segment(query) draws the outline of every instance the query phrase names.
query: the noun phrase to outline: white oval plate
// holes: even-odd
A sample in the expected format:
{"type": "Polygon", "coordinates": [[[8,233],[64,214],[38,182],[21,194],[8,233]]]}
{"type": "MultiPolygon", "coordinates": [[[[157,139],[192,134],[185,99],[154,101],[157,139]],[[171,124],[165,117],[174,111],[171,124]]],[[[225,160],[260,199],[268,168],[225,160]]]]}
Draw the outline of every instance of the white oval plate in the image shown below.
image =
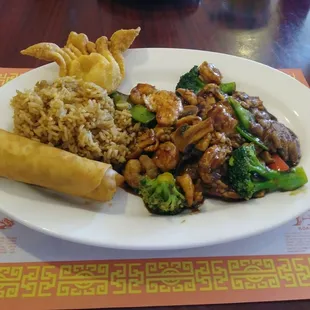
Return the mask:
{"type": "MultiPolygon", "coordinates": [[[[50,191],[0,178],[0,209],[16,220],[36,230],[62,238],[82,243],[115,248],[138,249],[150,250],[188,248],[208,245],[230,241],[259,233],[288,221],[308,209],[310,196],[309,183],[295,195],[288,193],[276,193],[268,195],[264,198],[247,202],[229,203],[217,200],[207,199],[200,213],[167,217],[151,216],[144,207],[141,199],[122,190],[118,191],[113,201],[105,204],[86,204],[78,199],[71,199],[50,191]]],[[[228,55],[202,51],[170,49],[132,49],[126,53],[127,76],[120,91],[128,92],[138,81],[154,84],[159,88],[173,90],[181,74],[188,71],[192,66],[206,60],[215,64],[221,71],[224,76],[224,81],[236,81],[238,89],[260,97],[268,109],[299,136],[303,155],[301,163],[309,175],[310,171],[310,144],[306,136],[310,131],[310,92],[308,88],[287,75],[264,65],[244,59],[228,55]]],[[[56,64],[49,64],[26,73],[0,88],[0,128],[12,131],[12,111],[9,105],[10,100],[17,91],[33,87],[36,82],[43,79],[52,80],[56,78],[58,70],[56,64]]]]}

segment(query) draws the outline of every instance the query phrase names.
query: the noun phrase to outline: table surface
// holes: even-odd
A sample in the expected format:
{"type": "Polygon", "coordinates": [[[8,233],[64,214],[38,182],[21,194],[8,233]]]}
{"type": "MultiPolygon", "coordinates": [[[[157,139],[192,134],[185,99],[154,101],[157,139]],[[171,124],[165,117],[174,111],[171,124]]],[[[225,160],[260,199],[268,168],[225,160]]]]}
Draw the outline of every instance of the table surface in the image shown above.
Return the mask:
{"type": "MultiPolygon", "coordinates": [[[[65,43],[68,33],[72,30],[86,33],[90,39],[94,39],[104,34],[108,36],[118,29],[142,26],[142,31],[133,47],[164,47],[202,49],[235,55],[255,60],[276,68],[301,68],[310,83],[310,0],[261,0],[257,1],[243,0],[124,0],[26,0],[0,0],[0,67],[37,67],[43,63],[29,57],[21,56],[19,51],[32,44],[43,41],[54,42],[60,45],[65,43]]],[[[174,307],[152,308],[156,310],[165,309],[254,310],[260,309],[271,310],[310,309],[310,300],[278,303],[204,306],[190,307],[174,307]]]]}

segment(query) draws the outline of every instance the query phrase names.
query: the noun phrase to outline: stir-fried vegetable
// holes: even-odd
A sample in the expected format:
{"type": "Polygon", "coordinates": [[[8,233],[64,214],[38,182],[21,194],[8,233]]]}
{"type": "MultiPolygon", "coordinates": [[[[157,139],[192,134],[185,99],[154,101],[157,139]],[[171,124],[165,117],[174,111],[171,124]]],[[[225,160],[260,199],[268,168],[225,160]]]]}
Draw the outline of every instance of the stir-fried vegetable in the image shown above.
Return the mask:
{"type": "Polygon", "coordinates": [[[238,119],[240,124],[244,129],[249,130],[251,122],[255,121],[254,120],[253,116],[251,113],[251,112],[244,108],[242,106],[238,101],[231,97],[229,97],[228,100],[234,111],[238,119]]]}
{"type": "Polygon", "coordinates": [[[156,179],[151,179],[147,177],[143,178],[140,183],[139,192],[147,208],[151,213],[161,215],[174,215],[180,213],[185,210],[187,206],[185,198],[179,191],[176,186],[175,180],[172,174],[165,172],[157,177],[156,179]]]}
{"type": "Polygon", "coordinates": [[[173,215],[197,206],[208,196],[214,196],[230,200],[250,199],[254,197],[261,197],[269,192],[294,190],[309,182],[303,168],[289,168],[297,165],[301,156],[299,141],[296,135],[266,110],[261,99],[236,90],[236,82],[222,83],[222,73],[212,64],[205,61],[199,67],[195,66],[188,72],[181,76],[174,92],[156,89],[153,85],[140,83],[132,89],[130,97],[114,96],[114,100],[122,102],[127,101],[132,104],[131,113],[133,120],[144,124],[130,147],[130,153],[125,157],[132,159],[126,164],[124,176],[129,185],[138,191],[150,213],[162,215],[173,215]],[[144,156],[152,170],[152,176],[141,160],[144,156]],[[132,179],[132,168],[137,168],[139,173],[136,178],[132,179]],[[160,170],[163,174],[158,176],[160,170]]]}
{"type": "MultiPolygon", "coordinates": [[[[190,71],[181,76],[181,77],[176,87],[176,89],[187,89],[192,91],[196,94],[201,90],[203,89],[206,84],[207,83],[203,82],[199,75],[199,68],[198,66],[194,66],[190,71]]],[[[226,94],[231,95],[236,91],[236,84],[235,82],[231,82],[229,83],[223,83],[219,86],[221,91],[226,94]]]]}
{"type": "Polygon", "coordinates": [[[117,91],[113,93],[109,96],[113,99],[116,109],[118,110],[131,109],[131,105],[129,102],[129,96],[120,92],[117,91]]]}
{"type": "Polygon", "coordinates": [[[146,124],[154,120],[156,116],[155,113],[150,112],[145,106],[141,105],[134,105],[130,111],[133,119],[144,124],[146,124]]]}
{"type": "Polygon", "coordinates": [[[286,171],[277,171],[269,169],[266,165],[259,161],[256,155],[254,144],[247,145],[245,144],[234,151],[229,161],[228,174],[228,178],[231,186],[243,199],[251,199],[255,193],[262,191],[266,191],[270,192],[275,191],[289,191],[294,190],[302,186],[308,182],[306,174],[303,168],[299,167],[286,171]]]}
{"type": "Polygon", "coordinates": [[[205,86],[205,84],[199,77],[199,73],[198,66],[194,66],[190,71],[181,76],[181,77],[176,87],[177,90],[179,88],[188,89],[192,91],[196,94],[205,86]]]}
{"type": "Polygon", "coordinates": [[[269,168],[273,170],[281,171],[285,171],[289,170],[289,166],[286,163],[279,155],[275,154],[272,157],[272,158],[274,162],[268,165],[269,168]]]}
{"type": "Polygon", "coordinates": [[[268,147],[258,138],[253,135],[248,131],[252,122],[254,121],[253,114],[252,116],[251,112],[241,106],[241,105],[238,101],[231,97],[230,98],[229,96],[228,101],[232,107],[238,119],[239,123],[239,124],[236,128],[237,132],[244,138],[248,141],[254,143],[260,147],[265,150],[268,150],[268,147]]]}
{"type": "Polygon", "coordinates": [[[139,105],[132,105],[129,101],[129,95],[124,94],[120,92],[117,91],[110,95],[114,102],[116,110],[120,110],[129,109],[131,113],[133,119],[138,122],[145,124],[147,124],[154,120],[156,116],[156,114],[151,112],[143,105],[137,104],[139,105]]]}
{"type": "Polygon", "coordinates": [[[236,83],[234,82],[230,82],[228,83],[224,83],[220,84],[220,88],[222,92],[228,94],[228,95],[232,95],[236,90],[236,83]]]}
{"type": "Polygon", "coordinates": [[[268,150],[268,147],[257,137],[256,137],[246,130],[239,126],[236,126],[236,131],[245,139],[249,142],[253,142],[254,143],[258,146],[265,150],[268,150]]]}

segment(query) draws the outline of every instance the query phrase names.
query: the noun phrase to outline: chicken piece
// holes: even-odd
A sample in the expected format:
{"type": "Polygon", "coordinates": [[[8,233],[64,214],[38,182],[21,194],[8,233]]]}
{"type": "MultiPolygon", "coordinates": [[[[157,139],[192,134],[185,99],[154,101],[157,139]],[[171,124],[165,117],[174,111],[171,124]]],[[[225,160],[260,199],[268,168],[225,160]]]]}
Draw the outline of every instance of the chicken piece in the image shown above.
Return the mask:
{"type": "Polygon", "coordinates": [[[164,142],[172,140],[171,139],[171,135],[174,129],[173,127],[164,127],[156,126],[154,129],[157,138],[160,142],[164,142]]]}
{"type": "Polygon", "coordinates": [[[190,207],[193,205],[194,197],[194,185],[192,180],[189,174],[183,174],[183,175],[176,177],[176,180],[181,187],[185,195],[188,206],[190,207]]]}
{"type": "Polygon", "coordinates": [[[144,151],[149,152],[153,152],[157,150],[159,145],[159,141],[156,136],[154,129],[147,129],[145,133],[141,135],[138,139],[138,142],[137,147],[141,149],[144,149],[144,151]]]}
{"type": "Polygon", "coordinates": [[[218,85],[217,85],[213,83],[209,83],[211,84],[207,84],[197,95],[198,104],[204,103],[208,97],[212,96],[212,97],[216,99],[216,101],[221,101],[225,100],[226,97],[224,93],[222,93],[218,85]]]}
{"type": "Polygon", "coordinates": [[[106,89],[109,94],[118,88],[125,76],[125,71],[123,53],[128,49],[140,32],[140,28],[137,29],[121,30],[115,32],[109,41],[106,37],[101,37],[94,43],[88,40],[88,37],[84,33],[78,34],[72,31],[69,35],[65,47],[61,48],[57,45],[52,43],[39,43],[22,50],[21,54],[30,56],[47,61],[55,61],[59,66],[59,76],[74,76],[88,82],[92,82],[106,89]]]}
{"type": "Polygon", "coordinates": [[[138,147],[142,149],[146,148],[146,147],[154,144],[155,142],[156,144],[156,135],[154,130],[152,129],[147,129],[143,134],[138,137],[138,144],[137,142],[138,147]]]}
{"type": "Polygon", "coordinates": [[[159,145],[159,141],[156,137],[155,142],[155,144],[149,146],[144,149],[146,152],[154,152],[158,149],[159,145]]]}
{"type": "Polygon", "coordinates": [[[164,143],[160,144],[153,158],[153,160],[158,168],[162,171],[164,172],[169,171],[173,169],[177,166],[179,159],[179,153],[176,147],[173,143],[168,141],[164,143]]]}
{"type": "Polygon", "coordinates": [[[199,73],[201,77],[204,81],[208,83],[212,83],[221,84],[222,76],[221,72],[212,64],[205,61],[199,67],[199,73]]]}
{"type": "Polygon", "coordinates": [[[211,138],[210,145],[220,145],[225,144],[229,146],[231,146],[231,144],[230,140],[226,135],[224,132],[216,132],[216,131],[211,134],[211,138]]]}
{"type": "Polygon", "coordinates": [[[149,156],[145,155],[141,155],[139,159],[140,162],[148,177],[152,179],[156,178],[158,176],[159,172],[157,167],[153,161],[149,156]]]}
{"type": "Polygon", "coordinates": [[[201,139],[196,145],[196,149],[201,150],[199,151],[205,152],[209,146],[211,141],[212,137],[211,133],[209,133],[201,139]]]}
{"type": "Polygon", "coordinates": [[[126,158],[129,159],[135,159],[139,157],[142,153],[143,151],[152,152],[156,151],[159,145],[159,141],[156,136],[155,131],[152,129],[146,129],[146,131],[142,133],[140,133],[140,135],[137,139],[136,144],[135,144],[131,147],[130,152],[127,156],[126,158]]]}
{"type": "Polygon", "coordinates": [[[231,105],[228,101],[228,100],[225,99],[224,101],[220,101],[219,104],[223,105],[227,113],[231,115],[233,118],[237,118],[233,109],[231,105]]]}
{"type": "Polygon", "coordinates": [[[124,170],[123,175],[125,179],[125,180],[128,184],[130,186],[133,188],[139,188],[140,182],[142,177],[141,174],[142,170],[142,166],[139,160],[135,159],[130,159],[127,163],[124,170]]]}
{"type": "Polygon", "coordinates": [[[199,161],[199,172],[200,176],[204,183],[208,184],[212,184],[215,180],[220,178],[221,176],[214,175],[212,172],[222,166],[227,159],[227,156],[231,153],[232,149],[229,146],[225,145],[213,145],[207,149],[199,161]]]}
{"type": "Polygon", "coordinates": [[[235,134],[231,134],[230,133],[229,138],[231,142],[231,146],[235,149],[238,148],[243,144],[246,142],[244,138],[238,133],[233,133],[235,134]]]}
{"type": "Polygon", "coordinates": [[[147,96],[155,92],[156,90],[155,86],[148,84],[139,83],[131,90],[129,98],[132,103],[135,104],[139,104],[144,105],[145,103],[145,96],[147,96]]]}
{"type": "Polygon", "coordinates": [[[145,97],[145,104],[147,108],[151,111],[156,113],[156,119],[159,126],[169,126],[174,124],[178,118],[180,113],[183,111],[183,106],[181,100],[174,92],[162,90],[151,94],[145,97]]]}
{"type": "Polygon", "coordinates": [[[239,200],[241,199],[239,195],[232,189],[226,184],[222,181],[220,180],[218,180],[214,182],[211,187],[206,190],[206,191],[208,195],[218,197],[223,198],[227,200],[239,200]]]}
{"type": "Polygon", "coordinates": [[[180,94],[184,101],[190,105],[197,105],[198,103],[196,94],[190,90],[186,89],[179,88],[175,91],[179,94],[180,94]]]}
{"type": "Polygon", "coordinates": [[[231,114],[228,113],[225,107],[221,104],[216,104],[218,105],[213,106],[211,110],[208,112],[207,117],[211,117],[212,118],[214,123],[214,127],[216,131],[223,132],[227,134],[230,134],[235,133],[238,122],[235,118],[233,118],[231,114]]]}
{"type": "Polygon", "coordinates": [[[225,94],[222,93],[218,85],[217,85],[213,83],[211,84],[207,84],[197,95],[198,105],[199,111],[198,115],[203,118],[206,118],[208,113],[213,107],[217,102],[226,100],[225,99],[225,94]]]}

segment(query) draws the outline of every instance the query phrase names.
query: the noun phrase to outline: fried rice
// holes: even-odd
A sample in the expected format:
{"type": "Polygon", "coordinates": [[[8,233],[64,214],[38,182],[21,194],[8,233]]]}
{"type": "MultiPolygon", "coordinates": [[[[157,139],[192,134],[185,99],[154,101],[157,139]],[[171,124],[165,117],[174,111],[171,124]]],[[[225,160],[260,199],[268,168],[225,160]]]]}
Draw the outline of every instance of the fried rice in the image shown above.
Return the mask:
{"type": "Polygon", "coordinates": [[[106,91],[97,85],[70,77],[60,77],[50,84],[46,81],[41,81],[36,84],[33,90],[28,90],[24,92],[17,91],[17,95],[10,101],[14,111],[14,132],[19,135],[66,150],[70,152],[87,158],[116,164],[125,162],[129,144],[134,141],[139,124],[133,125],[131,115],[128,110],[119,111],[115,110],[113,101],[108,95],[106,91]]]}

